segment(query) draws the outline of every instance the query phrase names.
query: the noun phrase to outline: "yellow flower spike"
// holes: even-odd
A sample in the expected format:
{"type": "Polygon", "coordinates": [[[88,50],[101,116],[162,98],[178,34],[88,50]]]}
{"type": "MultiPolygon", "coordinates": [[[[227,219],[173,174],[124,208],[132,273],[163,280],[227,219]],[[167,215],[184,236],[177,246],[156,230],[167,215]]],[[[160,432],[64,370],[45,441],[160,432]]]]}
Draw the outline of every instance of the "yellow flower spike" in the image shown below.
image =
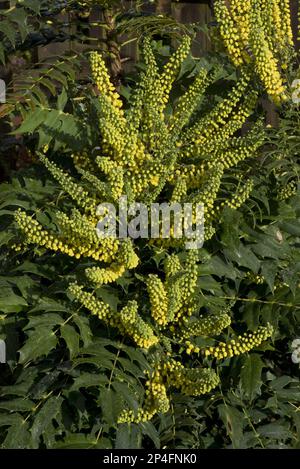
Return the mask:
{"type": "Polygon", "coordinates": [[[148,276],[147,285],[148,292],[150,300],[151,308],[151,314],[153,318],[157,323],[157,324],[161,326],[165,326],[169,322],[168,313],[168,298],[167,293],[164,286],[162,282],[157,275],[152,274],[148,276]]]}
{"type": "Polygon", "coordinates": [[[120,96],[117,92],[113,84],[111,83],[108,71],[102,55],[96,52],[92,52],[90,55],[90,62],[93,78],[98,88],[99,92],[107,97],[112,105],[117,109],[119,113],[123,116],[123,112],[121,109],[123,105],[120,96]]]}
{"type": "Polygon", "coordinates": [[[269,324],[266,326],[260,326],[256,332],[246,334],[243,336],[239,336],[237,340],[233,340],[229,343],[221,343],[216,347],[211,347],[203,350],[203,354],[206,356],[211,356],[218,359],[223,359],[226,353],[226,357],[232,357],[232,356],[247,352],[254,348],[259,346],[273,334],[273,327],[269,324]]]}

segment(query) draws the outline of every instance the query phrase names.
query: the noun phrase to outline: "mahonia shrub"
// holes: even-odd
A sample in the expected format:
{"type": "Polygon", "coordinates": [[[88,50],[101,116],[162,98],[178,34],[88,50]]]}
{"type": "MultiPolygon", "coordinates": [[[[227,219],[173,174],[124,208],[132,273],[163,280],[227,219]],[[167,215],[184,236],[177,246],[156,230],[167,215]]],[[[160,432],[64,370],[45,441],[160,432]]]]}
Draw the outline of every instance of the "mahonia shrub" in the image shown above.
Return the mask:
{"type": "Polygon", "coordinates": [[[235,66],[240,67],[246,64],[251,64],[269,96],[277,103],[287,100],[286,89],[286,78],[285,73],[289,62],[294,53],[294,46],[291,19],[290,4],[289,0],[216,0],[214,4],[215,8],[215,14],[219,24],[219,31],[227,52],[235,66]]]}
{"type": "Polygon", "coordinates": [[[202,99],[216,79],[217,71],[201,69],[187,90],[176,101],[172,111],[168,105],[172,88],[184,61],[189,54],[191,39],[187,35],[161,71],[158,65],[152,47],[150,38],[145,38],[143,45],[145,67],[126,107],[110,79],[103,57],[97,52],[90,54],[90,62],[97,95],[97,135],[93,137],[97,145],[72,154],[73,170],[69,172],[51,159],[51,147],[45,147],[38,155],[42,163],[61,187],[61,193],[55,200],[55,218],[47,225],[47,213],[41,209],[34,213],[20,209],[15,214],[16,230],[12,248],[22,255],[31,245],[36,246],[37,253],[54,253],[56,257],[67,256],[79,265],[74,273],[76,277],[68,286],[69,298],[94,317],[109,330],[114,330],[123,341],[133,344],[145,353],[148,363],[145,373],[145,398],[138,408],[127,401],[127,406],[118,416],[118,423],[137,423],[150,421],[155,414],[168,412],[170,408],[170,396],[176,391],[188,396],[197,396],[210,392],[220,383],[217,362],[248,352],[272,336],[273,329],[269,322],[239,336],[230,327],[232,302],[221,308],[207,308],[202,304],[200,276],[202,249],[185,249],[186,238],[178,239],[171,233],[170,239],[120,239],[116,237],[99,237],[96,230],[98,220],[97,209],[100,203],[109,203],[117,206],[121,197],[126,195],[130,202],[142,202],[148,206],[155,202],[171,202],[204,204],[205,231],[204,242],[213,237],[225,210],[237,210],[248,198],[254,185],[250,170],[242,171],[243,164],[256,157],[264,138],[261,121],[254,121],[247,132],[240,133],[245,123],[253,114],[257,104],[258,93],[252,86],[253,73],[251,67],[242,67],[238,80],[226,97],[206,112],[201,111],[202,99]],[[102,293],[104,287],[112,287],[117,294],[117,301],[111,302],[102,293]],[[223,331],[227,331],[225,340],[221,338],[223,331]]]}

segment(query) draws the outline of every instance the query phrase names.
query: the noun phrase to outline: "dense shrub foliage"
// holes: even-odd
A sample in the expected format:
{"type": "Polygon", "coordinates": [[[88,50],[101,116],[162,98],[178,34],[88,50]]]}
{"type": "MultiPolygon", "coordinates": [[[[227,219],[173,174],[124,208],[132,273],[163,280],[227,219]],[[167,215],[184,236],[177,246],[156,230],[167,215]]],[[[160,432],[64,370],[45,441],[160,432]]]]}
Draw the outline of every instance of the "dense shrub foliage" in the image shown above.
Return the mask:
{"type": "MultiPolygon", "coordinates": [[[[53,95],[45,107],[40,96],[6,108],[6,113],[21,113],[24,121],[14,133],[23,134],[34,160],[30,167],[14,175],[11,182],[1,185],[1,250],[0,335],[7,343],[7,363],[0,368],[0,440],[3,448],[286,448],[299,446],[299,365],[292,361],[292,341],[299,336],[299,139],[299,115],[297,103],[292,102],[292,81],[298,77],[293,59],[288,1],[281,10],[277,1],[215,2],[218,31],[231,61],[219,49],[198,60],[190,54],[191,37],[184,34],[174,51],[162,41],[143,34],[137,71],[124,78],[122,88],[98,51],[89,54],[91,81],[83,86],[76,81],[77,58],[59,62],[44,79],[53,95]],[[117,206],[124,195],[130,203],[191,203],[196,217],[196,204],[204,204],[205,230],[202,249],[186,249],[187,238],[176,239],[172,223],[170,239],[137,239],[99,238],[95,229],[99,220],[98,205],[104,202],[117,206]],[[266,127],[260,99],[265,92],[278,104],[278,128],[266,127]],[[265,72],[268,63],[273,73],[265,72]]],[[[140,18],[134,19],[137,30],[142,31],[140,18]]]]}

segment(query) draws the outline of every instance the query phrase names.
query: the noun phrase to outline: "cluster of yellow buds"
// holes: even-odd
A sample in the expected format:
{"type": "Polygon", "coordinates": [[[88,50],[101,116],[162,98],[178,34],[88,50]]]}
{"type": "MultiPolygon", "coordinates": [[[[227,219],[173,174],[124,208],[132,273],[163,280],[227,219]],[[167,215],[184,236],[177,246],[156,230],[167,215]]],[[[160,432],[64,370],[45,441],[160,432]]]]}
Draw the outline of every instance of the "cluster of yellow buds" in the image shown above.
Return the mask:
{"type": "Polygon", "coordinates": [[[183,178],[178,179],[176,183],[172,194],[171,201],[172,202],[179,202],[186,196],[188,191],[188,187],[186,178],[182,177],[183,178]]]}
{"type": "Polygon", "coordinates": [[[182,393],[192,396],[196,396],[208,393],[219,384],[219,378],[213,370],[206,368],[185,368],[180,362],[173,359],[171,359],[157,367],[165,378],[169,386],[181,390],[182,393]]]}
{"type": "Polygon", "coordinates": [[[259,274],[255,274],[252,272],[247,272],[246,274],[246,278],[253,283],[258,284],[256,285],[261,285],[267,282],[264,276],[259,274]]]}
{"type": "Polygon", "coordinates": [[[134,249],[132,241],[129,239],[123,239],[121,243],[118,254],[118,261],[122,263],[129,269],[133,269],[137,267],[139,263],[139,258],[134,249]]]}
{"type": "Polygon", "coordinates": [[[124,186],[124,173],[122,168],[116,162],[109,159],[110,158],[105,158],[97,157],[96,162],[101,171],[106,175],[109,182],[110,190],[113,201],[117,202],[123,194],[124,186]]]}
{"type": "Polygon", "coordinates": [[[176,270],[176,258],[174,257],[170,260],[166,260],[166,267],[168,273],[166,285],[169,301],[169,316],[170,320],[176,323],[192,315],[194,311],[194,297],[198,276],[198,265],[197,267],[198,253],[194,250],[189,250],[187,256],[184,267],[177,273],[176,270]],[[170,267],[175,273],[170,276],[170,267]],[[174,262],[173,267],[170,263],[174,262]]]}
{"type": "Polygon", "coordinates": [[[85,191],[82,186],[73,180],[69,175],[56,165],[52,162],[44,155],[40,154],[39,157],[40,159],[48,170],[57,181],[66,193],[67,192],[76,203],[86,210],[91,212],[96,210],[96,203],[95,199],[91,198],[89,192],[85,191]]]}
{"type": "Polygon", "coordinates": [[[169,399],[167,395],[167,391],[162,374],[157,368],[151,375],[146,383],[146,392],[145,390],[146,397],[143,408],[139,408],[135,413],[133,410],[123,410],[118,419],[118,423],[136,423],[145,422],[151,420],[153,416],[157,413],[165,413],[169,410],[170,404],[169,399]]]}
{"type": "Polygon", "coordinates": [[[169,122],[170,129],[174,134],[178,134],[189,121],[192,114],[196,108],[206,89],[210,82],[207,71],[203,69],[198,74],[194,81],[194,82],[183,96],[179,98],[178,102],[169,122]]]}
{"type": "Polygon", "coordinates": [[[120,315],[121,321],[127,335],[129,335],[139,347],[147,349],[158,343],[158,337],[154,334],[153,330],[150,325],[145,322],[139,315],[137,311],[138,309],[138,305],[136,301],[131,301],[121,310],[120,315]]]}
{"type": "Polygon", "coordinates": [[[186,369],[186,368],[180,373],[178,375],[174,374],[174,381],[183,394],[191,396],[197,396],[208,393],[213,389],[219,384],[220,380],[218,376],[214,371],[207,368],[202,368],[186,369]]]}
{"type": "Polygon", "coordinates": [[[255,70],[270,97],[278,103],[286,99],[286,89],[281,71],[287,67],[287,62],[291,56],[291,51],[293,44],[293,38],[289,0],[246,0],[242,2],[237,0],[215,0],[215,12],[219,25],[220,34],[230,57],[235,65],[239,67],[248,64],[254,65],[255,70]]]}
{"type": "Polygon", "coordinates": [[[123,410],[118,419],[118,423],[138,423],[148,421],[157,413],[164,413],[168,411],[170,406],[170,401],[166,390],[173,388],[180,390],[183,394],[191,396],[197,396],[208,393],[218,385],[220,380],[218,376],[213,370],[206,368],[198,368],[194,369],[186,368],[179,362],[173,359],[170,359],[162,364],[156,365],[154,371],[150,373],[149,379],[146,383],[145,400],[144,405],[135,412],[132,410],[123,410]]]}
{"type": "Polygon", "coordinates": [[[130,337],[136,344],[139,347],[147,349],[158,343],[158,337],[154,335],[153,329],[138,315],[138,305],[136,301],[129,301],[126,306],[123,307],[120,312],[113,311],[110,306],[99,299],[92,293],[85,291],[82,285],[78,285],[77,282],[69,285],[69,291],[77,301],[90,311],[91,315],[96,315],[98,318],[109,326],[118,328],[121,333],[130,337]]]}
{"type": "Polygon", "coordinates": [[[260,326],[256,332],[251,333],[247,333],[242,336],[238,336],[238,339],[233,339],[227,343],[221,341],[218,346],[214,347],[210,347],[204,350],[203,352],[206,357],[211,356],[219,360],[236,356],[249,351],[254,348],[259,346],[266,340],[272,336],[274,330],[272,326],[268,322],[267,326],[260,326]]]}
{"type": "Polygon", "coordinates": [[[277,193],[278,200],[283,201],[288,199],[297,194],[298,185],[297,182],[298,181],[292,180],[283,187],[279,189],[278,194],[277,193]]]}
{"type": "MultiPolygon", "coordinates": [[[[83,237],[69,236],[67,232],[64,236],[53,233],[43,228],[41,224],[31,216],[28,215],[21,209],[15,212],[15,219],[19,228],[25,237],[24,243],[29,244],[34,244],[56,252],[60,252],[69,256],[78,259],[82,257],[89,257],[97,261],[102,260],[107,262],[112,260],[117,251],[119,240],[107,238],[98,241],[96,245],[85,237],[81,235],[83,237]]],[[[95,235],[94,231],[91,235],[95,235]]]]}
{"type": "Polygon", "coordinates": [[[91,257],[97,261],[111,262],[116,256],[120,245],[120,241],[114,237],[99,237],[97,234],[94,219],[90,220],[88,216],[81,214],[78,209],[73,209],[71,218],[63,212],[57,212],[56,215],[60,228],[63,233],[65,238],[74,246],[81,256],[91,257]]]}
{"type": "Polygon", "coordinates": [[[250,194],[253,189],[254,185],[254,181],[250,178],[249,180],[242,184],[242,185],[237,191],[233,197],[232,199],[226,201],[225,204],[226,205],[231,208],[236,210],[237,209],[242,206],[249,197],[250,194]]]}
{"type": "Polygon", "coordinates": [[[123,114],[122,108],[123,104],[121,99],[110,79],[108,71],[102,55],[96,52],[92,52],[90,55],[90,59],[93,76],[96,85],[100,93],[106,96],[107,98],[115,108],[119,109],[120,114],[123,114]]]}
{"type": "Polygon", "coordinates": [[[190,51],[191,43],[191,39],[189,36],[185,36],[182,41],[182,42],[165,66],[162,74],[159,79],[159,86],[154,90],[157,94],[157,98],[160,102],[160,112],[163,112],[169,100],[169,95],[174,81],[180,70],[183,61],[188,55],[190,51]]]}
{"type": "Polygon", "coordinates": [[[228,141],[223,142],[222,148],[216,148],[214,161],[218,161],[222,164],[224,169],[228,169],[233,167],[250,157],[252,157],[258,154],[258,148],[263,144],[264,138],[264,133],[260,122],[258,122],[248,134],[245,139],[233,138],[228,141]]]}
{"type": "Polygon", "coordinates": [[[71,156],[72,159],[75,167],[78,171],[83,170],[87,170],[87,171],[95,169],[92,161],[88,152],[82,151],[84,152],[78,153],[73,153],[71,156]]]}
{"type": "Polygon", "coordinates": [[[95,315],[101,320],[112,326],[115,326],[119,324],[119,322],[113,311],[111,309],[108,304],[105,303],[101,300],[97,298],[91,293],[84,291],[82,286],[75,283],[70,284],[68,289],[71,294],[83,305],[90,311],[92,315],[95,315]]]}
{"type": "Polygon", "coordinates": [[[156,323],[161,326],[165,326],[169,322],[168,313],[168,298],[167,293],[163,284],[163,283],[157,275],[149,274],[147,281],[147,287],[150,300],[151,308],[151,314],[156,323]]]}
{"type": "Polygon", "coordinates": [[[179,257],[175,254],[174,254],[167,256],[167,257],[164,264],[164,268],[167,280],[168,279],[177,274],[181,269],[181,265],[179,257]]]}
{"type": "Polygon", "coordinates": [[[189,338],[193,336],[197,337],[204,336],[218,335],[231,324],[231,318],[224,310],[216,314],[209,314],[208,316],[204,316],[200,315],[199,318],[184,324],[178,333],[181,339],[189,338]]]}
{"type": "Polygon", "coordinates": [[[85,269],[85,274],[87,279],[98,286],[107,284],[112,283],[122,276],[126,269],[124,264],[113,263],[107,268],[94,267],[85,269]]]}

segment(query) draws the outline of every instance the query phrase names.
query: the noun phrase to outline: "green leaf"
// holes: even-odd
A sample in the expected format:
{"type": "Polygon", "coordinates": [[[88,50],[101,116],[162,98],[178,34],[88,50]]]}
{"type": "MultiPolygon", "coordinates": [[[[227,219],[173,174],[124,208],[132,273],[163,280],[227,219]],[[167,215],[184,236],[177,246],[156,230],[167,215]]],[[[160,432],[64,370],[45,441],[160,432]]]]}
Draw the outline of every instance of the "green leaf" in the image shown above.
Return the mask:
{"type": "Polygon", "coordinates": [[[19,425],[23,423],[24,421],[23,417],[20,414],[16,413],[10,414],[4,413],[6,414],[0,414],[0,427],[7,426],[19,425]]]}
{"type": "Polygon", "coordinates": [[[161,445],[160,446],[160,441],[159,434],[153,423],[149,422],[144,422],[140,424],[141,430],[142,428],[142,433],[150,438],[153,442],[155,446],[155,448],[159,449],[161,445]]]}
{"type": "Polygon", "coordinates": [[[44,355],[48,355],[50,351],[56,347],[58,339],[54,333],[47,327],[43,327],[31,333],[29,337],[26,341],[23,347],[19,350],[20,356],[19,363],[23,364],[31,360],[35,360],[35,359],[44,355]]]}
{"type": "Polygon", "coordinates": [[[17,398],[12,400],[4,401],[5,400],[0,401],[0,408],[3,409],[11,411],[20,412],[31,411],[33,410],[35,406],[34,402],[30,400],[27,398],[21,399],[23,398],[17,398]]]}
{"type": "Polygon", "coordinates": [[[27,303],[23,297],[16,295],[11,287],[2,287],[0,291],[0,311],[4,313],[14,313],[22,311],[27,304],[27,303]]]}
{"type": "Polygon", "coordinates": [[[82,372],[80,376],[74,379],[74,381],[70,389],[71,391],[75,390],[79,390],[81,388],[97,387],[98,388],[103,385],[108,384],[108,380],[107,376],[101,374],[82,372]]]}
{"type": "Polygon", "coordinates": [[[45,328],[47,327],[49,331],[53,329],[54,326],[63,324],[64,320],[59,314],[52,313],[48,313],[44,315],[37,315],[29,316],[29,321],[24,330],[36,329],[45,328]]]}
{"type": "Polygon", "coordinates": [[[28,422],[23,421],[23,422],[17,425],[11,426],[8,431],[5,439],[2,445],[2,449],[28,449],[32,448],[32,444],[31,437],[29,430],[29,426],[28,422]]]}
{"type": "Polygon", "coordinates": [[[296,236],[300,236],[300,222],[297,220],[292,220],[288,222],[283,222],[279,224],[280,228],[284,231],[292,235],[296,236]]]}
{"type": "Polygon", "coordinates": [[[117,419],[123,408],[123,401],[120,395],[119,395],[112,389],[108,389],[106,390],[102,390],[99,397],[98,401],[101,407],[103,415],[104,420],[110,425],[114,425],[116,423],[117,419]]]}
{"type": "Polygon", "coordinates": [[[112,447],[111,441],[107,438],[102,438],[98,439],[94,437],[81,433],[76,433],[74,434],[70,434],[61,442],[57,442],[54,446],[54,448],[63,449],[111,449],[112,447]]]}
{"type": "Polygon", "coordinates": [[[71,326],[69,324],[65,324],[61,326],[60,331],[62,337],[65,341],[70,353],[70,357],[71,359],[79,354],[79,336],[75,329],[71,326]]]}
{"type": "Polygon", "coordinates": [[[48,111],[46,110],[40,109],[38,108],[29,114],[28,119],[27,119],[12,133],[13,135],[25,133],[33,133],[45,120],[48,116],[48,111]]]}
{"type": "Polygon", "coordinates": [[[2,32],[8,39],[13,47],[15,46],[16,37],[16,33],[15,29],[11,23],[10,25],[10,22],[6,20],[1,20],[0,27],[0,32],[2,32]]]}
{"type": "Polygon", "coordinates": [[[46,312],[51,311],[62,312],[66,312],[68,311],[66,307],[66,306],[51,298],[44,298],[39,301],[38,305],[29,311],[29,313],[35,313],[33,312],[44,311],[46,312]]]}
{"type": "Polygon", "coordinates": [[[34,13],[39,14],[40,12],[41,4],[40,0],[24,0],[23,4],[26,8],[31,9],[34,13]]]}
{"type": "Polygon", "coordinates": [[[14,22],[16,23],[18,27],[18,31],[20,34],[22,42],[25,41],[27,35],[29,31],[29,29],[27,23],[26,13],[24,9],[20,8],[16,8],[10,12],[9,17],[10,21],[14,22]]]}
{"type": "Polygon", "coordinates": [[[263,362],[258,354],[251,354],[244,359],[244,364],[241,371],[241,384],[244,391],[248,398],[252,401],[256,395],[260,393],[260,389],[262,384],[261,375],[262,370],[264,366],[263,362]]]}
{"type": "Polygon", "coordinates": [[[271,261],[263,261],[262,264],[261,268],[261,272],[269,286],[272,291],[273,291],[275,278],[277,273],[278,267],[276,263],[271,261]]]}
{"type": "Polygon", "coordinates": [[[252,272],[257,273],[260,267],[260,261],[250,249],[251,248],[247,247],[240,243],[239,246],[228,249],[224,249],[224,254],[228,260],[234,261],[240,266],[246,267],[252,270],[252,272]]]}
{"type": "Polygon", "coordinates": [[[270,423],[265,425],[257,427],[257,432],[262,436],[278,440],[290,438],[292,435],[290,431],[285,425],[277,423],[270,423]]]}
{"type": "Polygon", "coordinates": [[[90,328],[89,321],[88,317],[84,316],[80,316],[80,315],[76,313],[72,315],[72,319],[73,321],[79,329],[80,333],[80,337],[83,341],[84,347],[88,347],[92,342],[92,332],[90,328]]]}
{"type": "Polygon", "coordinates": [[[123,424],[118,426],[117,430],[116,435],[115,449],[137,449],[141,448],[141,430],[137,425],[133,424],[129,425],[127,424],[123,424]]]}
{"type": "Polygon", "coordinates": [[[227,405],[221,404],[218,408],[219,415],[221,419],[224,423],[226,427],[227,433],[231,440],[234,449],[242,449],[243,434],[244,418],[243,414],[233,407],[227,405]]]}
{"type": "Polygon", "coordinates": [[[65,88],[64,87],[61,93],[58,97],[57,102],[57,109],[63,111],[67,103],[68,99],[68,95],[65,88]]]}
{"type": "Polygon", "coordinates": [[[39,411],[35,417],[33,424],[30,430],[32,437],[32,441],[35,447],[39,447],[40,440],[40,436],[44,434],[46,438],[47,431],[49,426],[52,426],[52,420],[55,419],[60,412],[63,399],[62,397],[50,397],[39,411]]]}

